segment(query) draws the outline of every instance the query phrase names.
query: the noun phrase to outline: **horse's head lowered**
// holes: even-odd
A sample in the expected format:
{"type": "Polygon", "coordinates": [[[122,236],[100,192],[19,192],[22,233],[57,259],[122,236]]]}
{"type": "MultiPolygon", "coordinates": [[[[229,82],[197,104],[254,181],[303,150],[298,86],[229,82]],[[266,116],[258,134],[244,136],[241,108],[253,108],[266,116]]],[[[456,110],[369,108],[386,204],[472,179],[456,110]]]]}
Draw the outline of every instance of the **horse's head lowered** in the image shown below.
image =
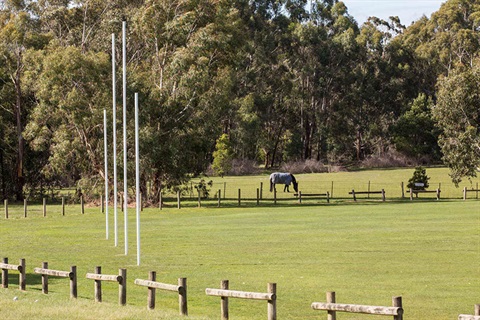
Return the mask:
{"type": "Polygon", "coordinates": [[[298,184],[293,174],[291,174],[293,187],[296,193],[297,191],[298,193],[298,184]]]}

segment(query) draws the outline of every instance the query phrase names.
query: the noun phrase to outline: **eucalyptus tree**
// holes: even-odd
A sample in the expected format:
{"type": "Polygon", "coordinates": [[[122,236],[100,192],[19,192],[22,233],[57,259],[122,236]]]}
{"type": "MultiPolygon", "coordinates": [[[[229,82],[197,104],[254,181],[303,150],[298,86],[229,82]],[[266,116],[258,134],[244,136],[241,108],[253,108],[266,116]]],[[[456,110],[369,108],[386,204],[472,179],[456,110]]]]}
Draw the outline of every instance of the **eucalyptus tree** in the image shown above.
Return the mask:
{"type": "Polygon", "coordinates": [[[51,44],[47,49],[35,53],[37,63],[32,69],[31,75],[37,102],[30,116],[30,120],[25,129],[25,136],[33,150],[48,153],[48,162],[42,169],[42,174],[46,177],[52,177],[71,176],[74,181],[80,178],[91,181],[94,186],[98,178],[103,178],[105,174],[103,167],[103,109],[110,104],[110,63],[107,54],[90,52],[83,53],[81,47],[63,47],[51,44]]]}
{"type": "Polygon", "coordinates": [[[23,188],[26,180],[25,155],[27,151],[23,135],[23,131],[29,110],[32,104],[32,98],[28,89],[24,84],[25,62],[25,55],[27,51],[41,48],[47,43],[49,36],[41,34],[38,21],[32,11],[34,1],[5,1],[1,7],[0,16],[0,61],[2,78],[0,82],[0,89],[2,113],[2,140],[1,144],[2,156],[2,172],[10,172],[11,176],[8,180],[7,174],[2,174],[2,185],[7,179],[11,192],[6,192],[3,187],[4,196],[9,196],[13,193],[18,201],[23,199],[23,188]],[[9,158],[11,168],[4,170],[8,162],[3,162],[9,158]]]}
{"type": "Polygon", "coordinates": [[[451,171],[450,174],[453,182],[457,185],[461,182],[464,177],[470,178],[476,177],[478,168],[480,167],[480,135],[479,131],[480,123],[480,115],[478,107],[480,104],[480,66],[478,58],[473,63],[473,67],[461,68],[454,69],[447,77],[440,78],[438,85],[438,100],[436,105],[433,109],[433,115],[441,131],[439,142],[443,155],[443,160],[449,167],[451,171]]]}

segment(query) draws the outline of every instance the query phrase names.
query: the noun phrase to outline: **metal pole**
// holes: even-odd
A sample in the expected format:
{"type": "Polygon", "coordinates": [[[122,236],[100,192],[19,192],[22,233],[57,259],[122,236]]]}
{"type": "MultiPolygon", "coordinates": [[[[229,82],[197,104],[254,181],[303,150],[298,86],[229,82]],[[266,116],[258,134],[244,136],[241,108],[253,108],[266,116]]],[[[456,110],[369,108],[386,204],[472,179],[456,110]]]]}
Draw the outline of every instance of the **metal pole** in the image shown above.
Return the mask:
{"type": "Polygon", "coordinates": [[[128,253],[128,217],[127,212],[128,202],[127,191],[128,193],[127,178],[127,133],[126,129],[127,125],[126,108],[126,96],[127,92],[126,71],[126,21],[122,21],[122,45],[123,75],[123,150],[124,148],[123,154],[124,176],[123,175],[124,183],[124,216],[125,250],[125,255],[129,254],[128,253]]]}
{"type": "Polygon", "coordinates": [[[113,133],[113,139],[112,143],[113,147],[113,162],[114,184],[114,193],[113,197],[114,213],[114,244],[117,248],[118,244],[118,226],[117,203],[118,199],[117,184],[117,167],[116,132],[116,75],[115,52],[115,34],[112,34],[112,95],[113,125],[112,129],[113,133]]]}
{"type": "Polygon", "coordinates": [[[109,226],[108,207],[108,155],[107,146],[108,148],[107,139],[107,116],[106,109],[104,109],[104,150],[105,172],[105,203],[106,225],[106,238],[108,241],[109,237],[109,226]]]}
{"type": "Polygon", "coordinates": [[[139,128],[138,111],[138,93],[135,93],[135,157],[136,179],[136,225],[137,247],[137,265],[140,265],[140,207],[140,187],[139,152],[139,139],[138,132],[139,128]]]}

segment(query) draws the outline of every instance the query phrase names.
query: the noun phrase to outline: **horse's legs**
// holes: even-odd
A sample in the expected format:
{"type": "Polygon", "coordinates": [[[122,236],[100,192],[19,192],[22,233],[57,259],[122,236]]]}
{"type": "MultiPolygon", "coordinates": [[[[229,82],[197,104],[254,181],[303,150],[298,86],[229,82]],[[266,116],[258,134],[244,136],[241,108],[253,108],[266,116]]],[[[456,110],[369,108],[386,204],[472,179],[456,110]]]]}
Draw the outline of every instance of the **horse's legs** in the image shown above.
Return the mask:
{"type": "Polygon", "coordinates": [[[285,192],[289,192],[289,187],[286,183],[284,187],[284,192],[287,191],[285,192]]]}

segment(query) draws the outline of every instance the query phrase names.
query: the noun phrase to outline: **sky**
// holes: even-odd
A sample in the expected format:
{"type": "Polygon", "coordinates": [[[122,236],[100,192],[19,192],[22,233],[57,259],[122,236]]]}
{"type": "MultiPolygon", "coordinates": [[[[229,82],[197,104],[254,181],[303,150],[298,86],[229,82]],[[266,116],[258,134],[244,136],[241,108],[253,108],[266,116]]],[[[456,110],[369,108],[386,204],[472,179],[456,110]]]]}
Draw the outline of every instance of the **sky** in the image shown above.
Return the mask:
{"type": "Polygon", "coordinates": [[[439,9],[442,3],[446,2],[446,0],[342,0],[348,8],[348,13],[353,16],[360,26],[371,16],[375,16],[388,21],[389,16],[399,16],[402,24],[408,27],[414,21],[416,21],[425,15],[430,19],[431,14],[439,9]]]}

